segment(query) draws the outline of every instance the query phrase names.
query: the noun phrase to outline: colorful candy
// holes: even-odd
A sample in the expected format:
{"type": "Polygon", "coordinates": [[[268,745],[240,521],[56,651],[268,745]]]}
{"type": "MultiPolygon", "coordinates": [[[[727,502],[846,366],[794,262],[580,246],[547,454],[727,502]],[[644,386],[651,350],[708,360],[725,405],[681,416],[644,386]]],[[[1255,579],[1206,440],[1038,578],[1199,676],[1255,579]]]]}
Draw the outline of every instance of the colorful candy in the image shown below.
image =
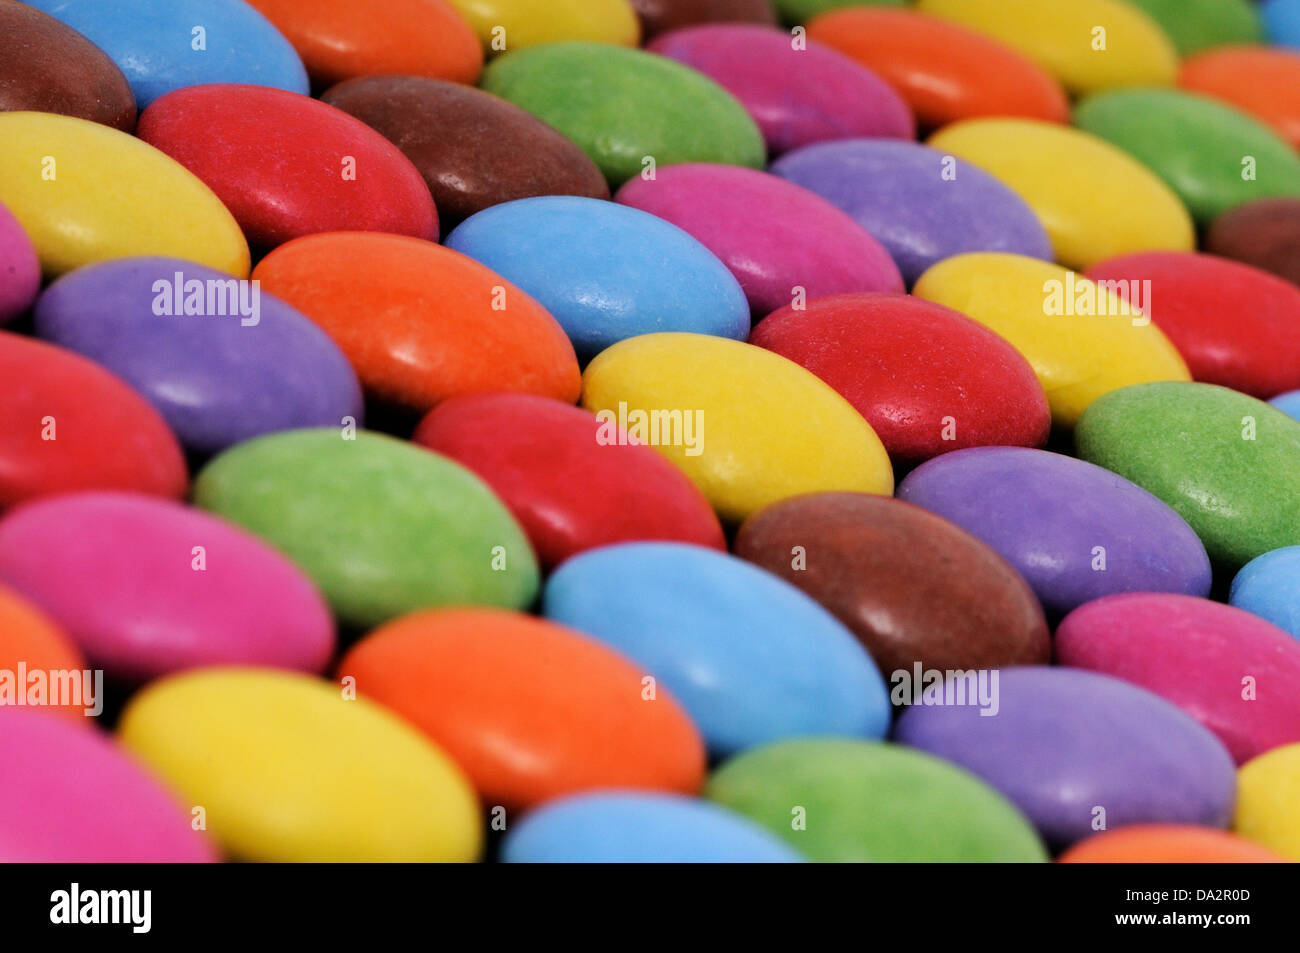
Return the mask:
{"type": "Polygon", "coordinates": [[[1285,861],[1279,855],[1231,833],[1212,828],[1173,824],[1154,824],[1150,825],[1134,825],[1102,833],[1081,841],[1058,858],[1061,863],[1278,863],[1285,861]]]}
{"type": "Polygon", "coordinates": [[[1300,819],[1294,807],[1300,796],[1300,744],[1292,744],[1263,754],[1241,767],[1238,776],[1238,799],[1233,828],[1238,834],[1271,849],[1291,862],[1300,862],[1300,819]]]}
{"type": "Polygon", "coordinates": [[[1243,262],[1284,278],[1300,286],[1300,199],[1276,198],[1246,202],[1221,215],[1212,222],[1206,233],[1205,251],[1243,262]]]}
{"type": "Polygon", "coordinates": [[[518,49],[566,40],[576,40],[636,46],[639,38],[639,23],[629,0],[449,0],[473,27],[484,47],[493,52],[518,49]]]}
{"type": "Polygon", "coordinates": [[[17,676],[20,671],[43,673],[45,681],[38,699],[44,703],[41,710],[68,717],[74,724],[88,725],[102,703],[102,698],[95,697],[96,690],[92,675],[88,694],[84,677],[87,662],[78,647],[50,616],[14,589],[0,582],[0,671],[6,672],[13,681],[9,686],[0,687],[0,698],[11,692],[13,697],[6,698],[6,705],[18,704],[17,692],[24,692],[23,702],[31,683],[17,676]],[[50,697],[50,672],[60,679],[65,673],[80,678],[80,698],[50,697]]]}
{"type": "Polygon", "coordinates": [[[4,274],[4,281],[0,285],[0,324],[12,319],[25,311],[36,298],[40,288],[41,278],[40,263],[31,240],[21,225],[4,205],[0,203],[0,274],[4,274]]]}
{"type": "Polygon", "coordinates": [[[1182,66],[1179,81],[1180,87],[1232,104],[1272,127],[1276,133],[1293,146],[1300,148],[1300,53],[1249,46],[1216,48],[1189,59],[1182,66]]]}

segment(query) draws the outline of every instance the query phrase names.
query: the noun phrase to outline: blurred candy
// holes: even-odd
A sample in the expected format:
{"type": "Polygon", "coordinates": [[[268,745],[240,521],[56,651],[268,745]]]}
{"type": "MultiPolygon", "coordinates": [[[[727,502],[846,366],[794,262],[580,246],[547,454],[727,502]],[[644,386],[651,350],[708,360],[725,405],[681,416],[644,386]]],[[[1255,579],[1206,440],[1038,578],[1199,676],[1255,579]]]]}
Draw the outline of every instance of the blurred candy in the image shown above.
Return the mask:
{"type": "Polygon", "coordinates": [[[748,22],[773,25],[777,22],[772,0],[631,0],[640,20],[643,36],[649,39],[660,33],[701,23],[716,22],[748,22]]]}
{"type": "Polygon", "coordinates": [[[482,44],[491,52],[500,52],[568,40],[600,42],[636,47],[639,37],[639,23],[629,0],[449,0],[473,28],[482,44]]]}
{"type": "Polygon", "coordinates": [[[776,6],[784,20],[790,23],[803,23],[824,12],[847,6],[863,6],[867,5],[890,6],[907,6],[911,0],[774,0],[776,6]]]}
{"type": "Polygon", "coordinates": [[[1179,83],[1183,88],[1233,105],[1268,125],[1294,148],[1300,148],[1300,53],[1261,47],[1239,46],[1214,49],[1187,60],[1182,67],[1179,83]]]}
{"type": "Polygon", "coordinates": [[[1241,569],[1232,580],[1229,600],[1231,604],[1280,627],[1300,640],[1300,545],[1293,545],[1270,551],[1254,558],[1241,569]]]}
{"type": "Polygon", "coordinates": [[[1275,44],[1300,49],[1300,0],[1263,0],[1260,11],[1268,39],[1275,44]]]}
{"type": "Polygon", "coordinates": [[[1174,43],[1180,56],[1187,56],[1211,48],[1237,43],[1245,44],[1262,42],[1263,28],[1259,14],[1250,0],[1127,0],[1152,18],[1174,43]]]}
{"type": "Polygon", "coordinates": [[[1174,824],[1136,825],[1101,833],[1081,841],[1057,859],[1062,863],[1283,863],[1282,857],[1241,837],[1218,829],[1174,824]]]}
{"type": "Polygon", "coordinates": [[[21,225],[4,205],[0,203],[0,275],[3,279],[0,283],[0,325],[26,311],[35,300],[40,289],[41,279],[40,263],[31,240],[21,225]]]}
{"type": "MultiPolygon", "coordinates": [[[[0,672],[10,673],[15,691],[26,691],[29,686],[18,679],[19,665],[25,666],[26,672],[61,673],[76,673],[81,680],[81,705],[75,699],[44,698],[43,710],[67,717],[76,724],[91,725],[94,710],[103,699],[86,697],[84,676],[86,660],[76,645],[53,619],[27,598],[0,582],[0,672]]],[[[8,699],[6,705],[14,705],[17,699],[8,699]]],[[[96,691],[91,681],[91,694],[96,691]]]]}
{"type": "Polygon", "coordinates": [[[1243,262],[1276,274],[1300,286],[1300,199],[1276,198],[1248,202],[1237,206],[1215,219],[1207,231],[1205,238],[1205,251],[1243,262]]]}
{"type": "Polygon", "coordinates": [[[1238,777],[1239,794],[1233,828],[1239,835],[1281,855],[1289,862],[1300,862],[1300,813],[1296,813],[1295,806],[1300,799],[1300,744],[1293,744],[1269,752],[1250,761],[1240,769],[1238,777]]]}

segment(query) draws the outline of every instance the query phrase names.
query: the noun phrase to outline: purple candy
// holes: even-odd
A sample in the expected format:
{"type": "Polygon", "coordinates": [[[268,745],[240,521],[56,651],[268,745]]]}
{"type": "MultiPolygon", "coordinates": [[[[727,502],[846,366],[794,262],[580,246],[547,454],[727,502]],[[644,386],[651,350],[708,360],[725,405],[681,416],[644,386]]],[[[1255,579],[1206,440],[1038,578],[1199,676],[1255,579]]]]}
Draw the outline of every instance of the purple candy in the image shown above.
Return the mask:
{"type": "Polygon", "coordinates": [[[1187,714],[1155,694],[1111,677],[1075,669],[1030,666],[1000,670],[995,692],[996,714],[986,715],[978,705],[913,705],[900,717],[895,729],[896,741],[943,757],[977,774],[1016,803],[1053,847],[1062,848],[1101,830],[1142,823],[1178,823],[1224,828],[1231,820],[1235,798],[1235,765],[1217,738],[1187,714]]]}
{"type": "Polygon", "coordinates": [[[1009,252],[1052,261],[1052,246],[1042,225],[1028,205],[1014,192],[980,168],[918,143],[870,139],[859,139],[815,145],[791,153],[774,163],[770,171],[815,192],[850,214],[887,248],[910,285],[930,266],[945,258],[968,252],[1009,252]]]}
{"type": "Polygon", "coordinates": [[[246,282],[239,285],[237,302],[228,292],[231,276],[192,262],[162,257],[137,257],[104,262],[76,270],[54,282],[40,297],[35,308],[35,331],[41,337],[82,354],[126,380],[158,409],[188,450],[213,454],[232,444],[269,432],[315,426],[340,426],[345,416],[362,425],[362,391],[352,367],[328,335],[294,308],[246,282]],[[188,295],[202,287],[202,314],[183,313],[199,302],[188,295]]]}
{"type": "Polygon", "coordinates": [[[773,155],[818,142],[867,136],[911,139],[915,134],[915,121],[909,105],[884,80],[852,59],[827,46],[801,38],[799,49],[791,33],[765,26],[745,24],[721,24],[686,28],[662,35],[646,46],[649,51],[677,61],[710,77],[739,100],[757,123],[773,155]]]}
{"type": "Polygon", "coordinates": [[[1168,592],[1199,596],[1208,595],[1212,581],[1210,564],[1204,545],[1183,518],[1157,497],[1115,473],[1087,462],[1041,450],[1012,447],[979,447],[949,453],[922,464],[899,484],[897,497],[942,516],[983,540],[1021,572],[1047,609],[1062,614],[1101,596],[1132,591],[1168,592]]]}
{"type": "Polygon", "coordinates": [[[40,289],[41,272],[38,258],[32,242],[18,221],[4,205],[0,203],[0,324],[8,321],[25,311],[35,299],[40,289]]]}

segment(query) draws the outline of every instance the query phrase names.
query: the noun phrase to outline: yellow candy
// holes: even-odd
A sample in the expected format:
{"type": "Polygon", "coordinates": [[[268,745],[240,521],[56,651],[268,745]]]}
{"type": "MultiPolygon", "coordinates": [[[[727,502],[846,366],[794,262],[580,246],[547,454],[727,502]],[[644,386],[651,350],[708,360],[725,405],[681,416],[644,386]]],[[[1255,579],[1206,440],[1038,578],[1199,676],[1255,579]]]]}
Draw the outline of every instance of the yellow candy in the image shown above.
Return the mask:
{"type": "Polygon", "coordinates": [[[234,858],[258,861],[314,862],[335,861],[377,862],[472,861],[479,855],[482,834],[476,796],[459,768],[423,735],[388,710],[363,699],[347,700],[340,686],[300,674],[276,670],[232,667],[197,670],[153,683],[134,698],[119,723],[120,739],[191,808],[203,807],[207,828],[234,858]]]}
{"type": "Polygon", "coordinates": [[[60,115],[32,112],[0,113],[0,201],[8,207],[33,240],[47,278],[93,262],[138,255],[164,255],[191,260],[243,278],[249,274],[249,248],[236,221],[215,194],[192,173],[160,151],[134,137],[101,124],[60,115]]]}
{"type": "Polygon", "coordinates": [[[1127,86],[1174,84],[1179,63],[1174,45],[1154,20],[1131,4],[1117,0],[920,0],[918,10],[951,20],[1010,45],[1057,77],[1071,91],[1082,93],[1127,86]]]}
{"type": "Polygon", "coordinates": [[[729,339],[689,333],[659,333],[630,338],[607,349],[593,360],[584,374],[583,404],[611,425],[616,424],[655,447],[697,484],[723,519],[738,522],[763,506],[794,495],[833,490],[893,493],[893,474],[888,456],[873,429],[845,399],[804,368],[770,351],[729,339]]]}
{"type": "Polygon", "coordinates": [[[1238,774],[1238,798],[1233,829],[1241,836],[1265,846],[1291,861],[1300,863],[1300,744],[1290,744],[1267,752],[1254,758],[1240,768],[1238,774]]]}
{"type": "Polygon", "coordinates": [[[933,148],[966,160],[995,176],[1024,199],[1042,222],[1052,242],[1056,259],[1066,267],[1085,268],[1110,257],[1145,250],[1194,250],[1195,234],[1192,219],[1182,202],[1162,180],[1132,158],[1095,135],[1044,121],[1012,119],[978,119],[955,123],[935,133],[928,142],[933,148]]]}
{"type": "Polygon", "coordinates": [[[1149,319],[1108,289],[1064,268],[1024,256],[995,253],[977,253],[954,256],[931,267],[917,280],[913,294],[954,309],[987,326],[1012,344],[1031,364],[1047,394],[1055,424],[1072,427],[1090,403],[1111,390],[1138,383],[1168,380],[1189,381],[1189,370],[1172,344],[1149,319]]]}
{"type": "Polygon", "coordinates": [[[640,38],[639,22],[629,0],[450,0],[469,22],[489,52],[504,52],[552,42],[567,41],[601,42],[636,47],[640,38]]]}

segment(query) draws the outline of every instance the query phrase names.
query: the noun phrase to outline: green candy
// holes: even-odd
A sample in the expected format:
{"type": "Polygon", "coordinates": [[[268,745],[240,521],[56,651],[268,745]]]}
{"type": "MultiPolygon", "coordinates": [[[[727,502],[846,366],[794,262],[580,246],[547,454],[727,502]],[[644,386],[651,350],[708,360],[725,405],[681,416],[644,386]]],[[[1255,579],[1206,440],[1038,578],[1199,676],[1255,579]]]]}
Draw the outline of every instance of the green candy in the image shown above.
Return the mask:
{"type": "Polygon", "coordinates": [[[411,610],[446,605],[483,605],[522,609],[533,601],[539,586],[539,569],[526,536],[505,507],[475,474],[444,457],[383,434],[361,431],[348,440],[335,428],[286,431],[246,441],[220,454],[199,473],[194,488],[194,503],[246,528],[287,554],[316,582],[342,622],[359,627],[372,627],[411,610]]]}
{"type": "Polygon", "coordinates": [[[942,759],[899,745],[827,738],[806,738],[756,747],[726,762],[712,775],[705,792],[708,798],[746,815],[778,834],[811,860],[823,862],[1035,862],[1048,860],[1046,850],[1032,826],[1016,807],[976,776],[942,759]]]}
{"type": "Polygon", "coordinates": [[[1238,205],[1264,197],[1300,196],[1300,156],[1271,130],[1239,110],[1205,97],[1177,90],[1144,88],[1105,92],[1086,99],[1075,109],[1074,124],[1126,151],[1161,177],[1180,197],[1198,221],[1205,222],[1238,205]]]}
{"type": "Polygon", "coordinates": [[[897,7],[908,6],[912,0],[776,0],[776,7],[783,20],[790,24],[801,24],[824,12],[851,6],[890,6],[897,7]]]}
{"type": "Polygon", "coordinates": [[[1162,382],[1129,386],[1103,395],[1088,407],[1075,429],[1075,444],[1081,457],[1119,474],[1154,494],[1175,509],[1200,537],[1214,562],[1233,569],[1270,550],[1300,543],[1300,422],[1259,400],[1216,385],[1180,382],[1162,382]]]}
{"type": "Polygon", "coordinates": [[[1212,47],[1230,44],[1255,44],[1263,42],[1263,27],[1258,14],[1249,0],[1128,0],[1155,20],[1173,42],[1180,56],[1186,56],[1212,47]]]}
{"type": "Polygon", "coordinates": [[[516,104],[578,143],[615,187],[641,173],[649,156],[660,166],[689,162],[705,162],[762,168],[766,158],[763,136],[745,109],[731,94],[703,74],[661,56],[607,44],[563,42],[522,49],[497,58],[484,71],[481,87],[516,104]]]}

